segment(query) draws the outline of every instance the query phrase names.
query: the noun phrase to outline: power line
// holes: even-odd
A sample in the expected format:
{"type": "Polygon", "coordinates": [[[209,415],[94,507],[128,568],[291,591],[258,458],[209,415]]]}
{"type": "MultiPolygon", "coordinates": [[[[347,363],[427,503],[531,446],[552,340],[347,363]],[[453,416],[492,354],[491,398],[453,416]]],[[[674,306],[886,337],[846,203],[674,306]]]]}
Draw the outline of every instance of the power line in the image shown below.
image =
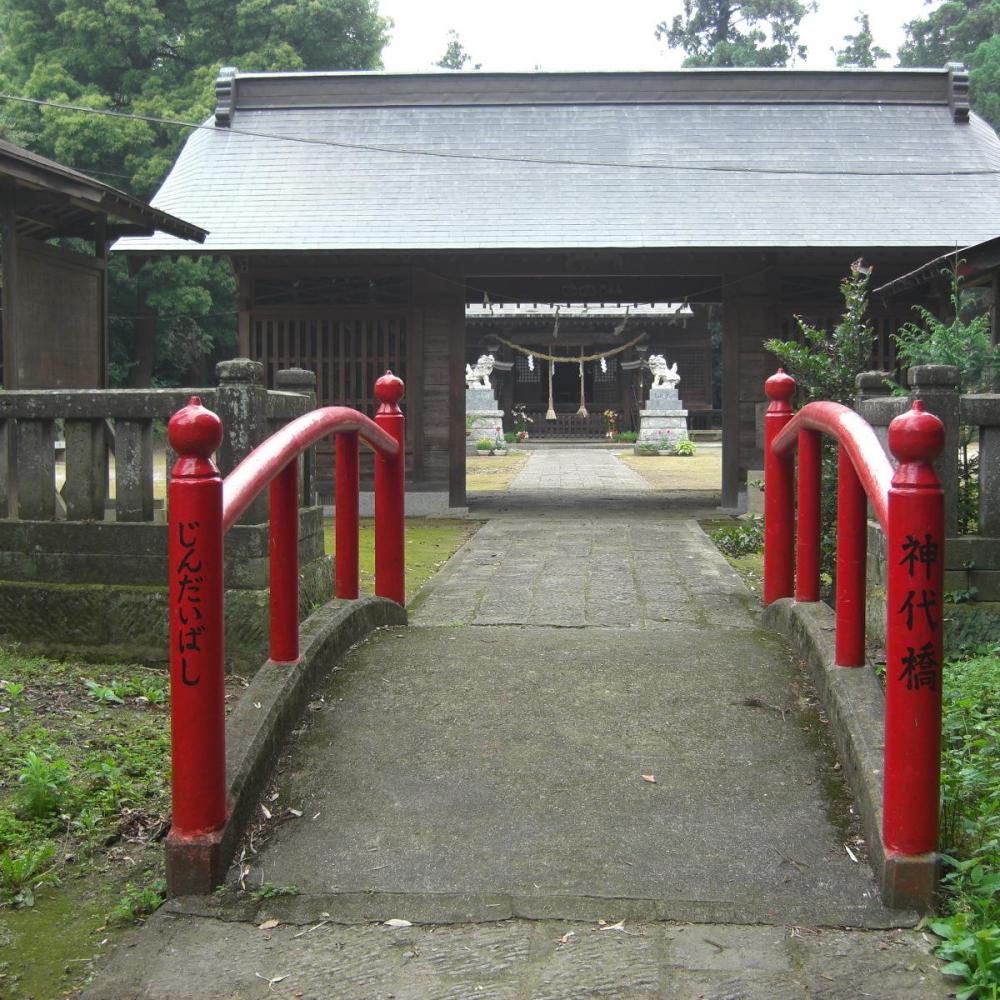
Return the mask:
{"type": "Polygon", "coordinates": [[[979,176],[1000,174],[999,168],[975,168],[940,170],[857,170],[835,169],[824,170],[740,165],[695,164],[685,161],[665,162],[618,160],[599,160],[490,154],[412,148],[286,135],[232,127],[220,129],[213,124],[200,124],[181,120],[87,107],[0,93],[0,99],[69,111],[209,132],[220,135],[231,135],[333,148],[435,158],[550,166],[577,166],[601,168],[718,173],[842,177],[846,176],[875,177],[923,176],[930,177],[979,176]]]}

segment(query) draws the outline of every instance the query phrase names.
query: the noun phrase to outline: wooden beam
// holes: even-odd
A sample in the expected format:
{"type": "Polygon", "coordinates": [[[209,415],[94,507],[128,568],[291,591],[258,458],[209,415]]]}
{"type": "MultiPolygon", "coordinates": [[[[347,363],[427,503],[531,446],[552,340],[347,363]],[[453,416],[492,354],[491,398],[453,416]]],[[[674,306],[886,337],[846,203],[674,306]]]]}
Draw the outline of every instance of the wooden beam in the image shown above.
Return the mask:
{"type": "Polygon", "coordinates": [[[16,222],[16,185],[9,179],[3,177],[0,181],[0,248],[2,280],[3,358],[4,386],[8,389],[16,389],[20,387],[18,348],[17,296],[18,264],[16,222]]]}

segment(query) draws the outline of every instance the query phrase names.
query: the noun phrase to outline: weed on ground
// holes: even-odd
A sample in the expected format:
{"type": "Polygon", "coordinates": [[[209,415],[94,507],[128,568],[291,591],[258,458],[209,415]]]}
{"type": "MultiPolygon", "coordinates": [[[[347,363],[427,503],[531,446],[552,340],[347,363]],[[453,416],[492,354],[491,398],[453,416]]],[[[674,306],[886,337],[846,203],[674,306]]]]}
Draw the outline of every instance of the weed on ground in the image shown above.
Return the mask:
{"type": "MultiPolygon", "coordinates": [[[[160,905],[164,892],[162,839],[168,831],[170,758],[167,674],[163,671],[132,665],[86,664],[21,655],[15,647],[0,648],[0,944],[4,945],[0,967],[0,996],[43,998],[61,996],[86,979],[125,928],[160,905]]],[[[239,688],[238,678],[229,679],[231,697],[239,688]]]]}
{"type": "Polygon", "coordinates": [[[1000,997],[1000,645],[947,661],[943,673],[942,802],[940,846],[946,858],[940,916],[927,924],[941,940],[935,952],[945,963],[941,972],[956,978],[958,1000],[1000,997]]]}

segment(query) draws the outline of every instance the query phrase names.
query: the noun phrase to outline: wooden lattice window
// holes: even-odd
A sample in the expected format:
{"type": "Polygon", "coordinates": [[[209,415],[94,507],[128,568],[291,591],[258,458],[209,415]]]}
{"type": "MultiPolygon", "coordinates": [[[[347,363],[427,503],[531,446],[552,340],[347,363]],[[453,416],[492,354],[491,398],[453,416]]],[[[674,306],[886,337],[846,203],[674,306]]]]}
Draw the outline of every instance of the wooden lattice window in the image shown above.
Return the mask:
{"type": "Polygon", "coordinates": [[[375,381],[387,368],[406,380],[406,321],[403,315],[387,316],[275,318],[254,316],[251,325],[251,347],[254,358],[264,363],[266,384],[273,386],[275,371],[297,366],[314,371],[317,376],[317,397],[319,405],[345,405],[373,414],[375,406],[373,387],[375,381]]]}

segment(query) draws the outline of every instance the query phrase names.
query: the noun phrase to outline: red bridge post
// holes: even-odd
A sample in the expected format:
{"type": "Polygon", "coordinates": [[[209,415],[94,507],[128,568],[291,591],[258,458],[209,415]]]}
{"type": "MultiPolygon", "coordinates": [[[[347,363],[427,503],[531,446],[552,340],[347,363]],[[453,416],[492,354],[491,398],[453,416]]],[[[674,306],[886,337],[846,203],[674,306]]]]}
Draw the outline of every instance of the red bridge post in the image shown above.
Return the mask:
{"type": "Polygon", "coordinates": [[[190,404],[173,415],[168,426],[168,441],[178,457],[172,471],[168,494],[168,530],[172,759],[172,826],[169,838],[174,843],[204,839],[222,827],[227,817],[225,762],[222,480],[211,457],[222,441],[223,427],[217,415],[201,406],[200,398],[192,396],[190,404]]]}
{"type": "Polygon", "coordinates": [[[863,666],[865,662],[865,607],[867,536],[867,503],[865,491],[846,449],[842,445],[838,453],[837,538],[836,559],[836,600],[835,663],[839,666],[852,667],[863,666]]]}
{"type": "Polygon", "coordinates": [[[794,379],[781,369],[765,381],[765,392],[770,401],[764,420],[765,481],[764,504],[764,583],[763,604],[766,606],[781,598],[793,596],[794,501],[794,457],[790,454],[778,455],[773,452],[772,443],[777,435],[793,416],[790,402],[796,387],[794,379]]]}
{"type": "Polygon", "coordinates": [[[888,495],[887,574],[886,700],[883,839],[888,853],[908,856],[931,853],[937,849],[941,720],[943,573],[944,545],[944,495],[931,462],[943,449],[945,433],[942,422],[924,409],[918,399],[910,411],[895,418],[889,426],[888,445],[899,462],[888,495]]]}
{"type": "Polygon", "coordinates": [[[336,458],[335,477],[335,597],[345,599],[358,599],[359,592],[359,436],[357,431],[337,433],[335,440],[336,458]]]}
{"type": "Polygon", "coordinates": [[[270,658],[273,662],[294,663],[299,659],[299,624],[298,615],[299,593],[299,560],[298,556],[299,528],[298,502],[299,492],[298,458],[296,456],[282,469],[269,485],[269,558],[270,644],[270,658]]]}
{"type": "Polygon", "coordinates": [[[392,436],[400,445],[396,456],[386,456],[376,452],[375,458],[375,594],[405,605],[405,552],[404,548],[405,488],[405,426],[404,417],[398,405],[405,392],[404,382],[388,370],[375,384],[375,395],[381,402],[374,419],[376,424],[392,436]]]}
{"type": "Polygon", "coordinates": [[[798,432],[798,518],[796,536],[795,600],[801,602],[818,602],[820,597],[821,504],[821,432],[805,429],[798,432]]]}

